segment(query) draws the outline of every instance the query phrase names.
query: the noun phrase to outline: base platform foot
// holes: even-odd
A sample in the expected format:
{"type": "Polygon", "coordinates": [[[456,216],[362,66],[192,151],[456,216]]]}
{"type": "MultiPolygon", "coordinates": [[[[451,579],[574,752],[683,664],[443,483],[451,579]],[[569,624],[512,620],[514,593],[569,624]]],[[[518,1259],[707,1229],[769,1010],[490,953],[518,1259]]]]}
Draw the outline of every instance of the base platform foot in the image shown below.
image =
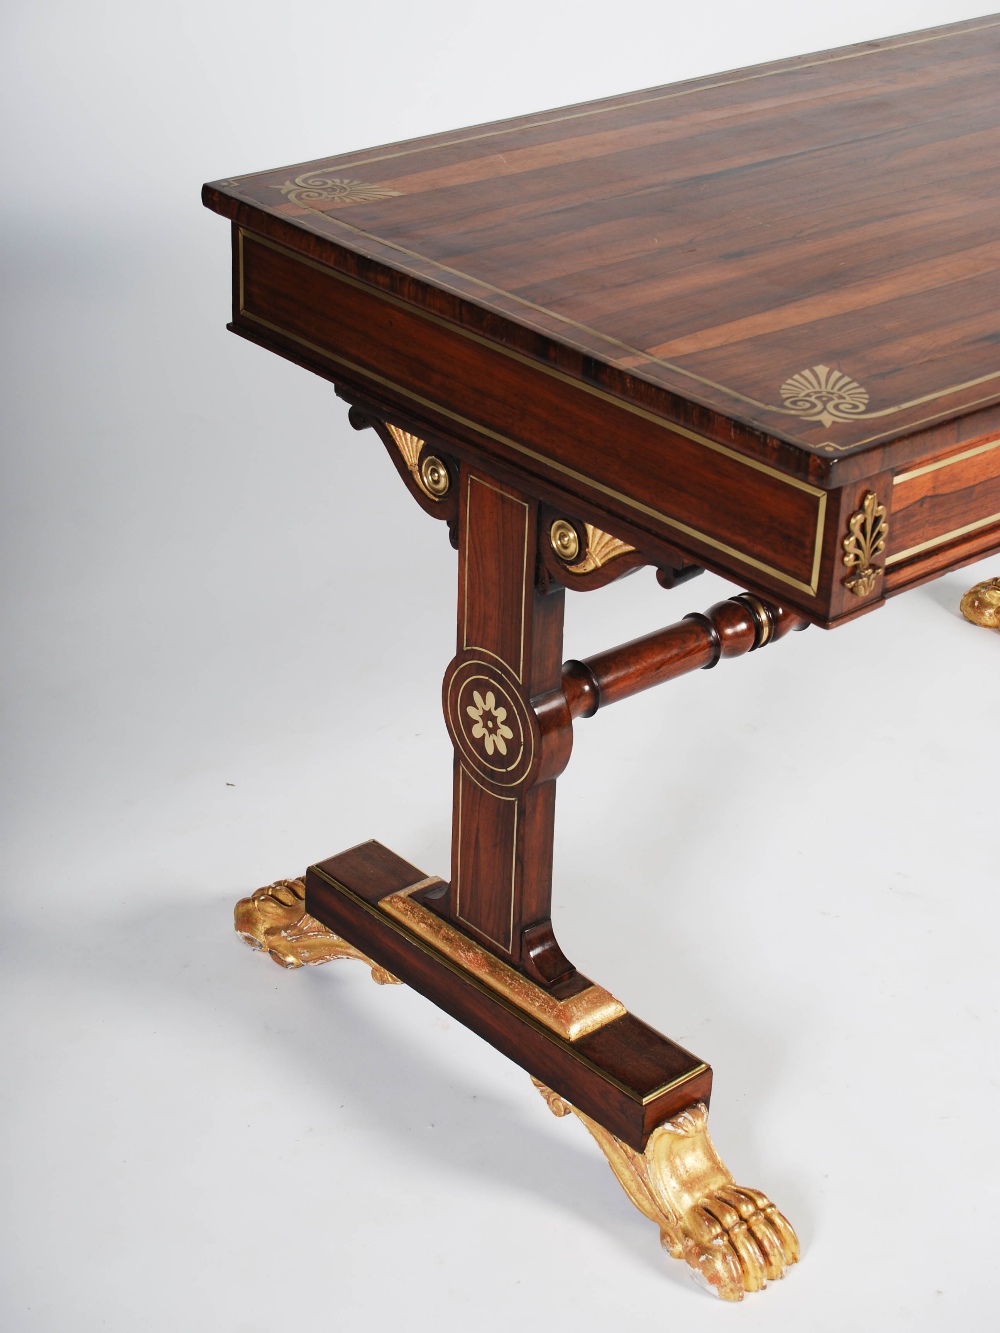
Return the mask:
{"type": "Polygon", "coordinates": [[[338,959],[356,959],[370,967],[373,980],[379,984],[401,984],[395,976],[306,912],[304,880],[299,879],[279,881],[258,889],[250,897],[239,900],[234,910],[235,929],[246,944],[258,951],[266,951],[275,962],[286,968],[296,968],[306,965],[317,965],[338,959]]]}
{"type": "Polygon", "coordinates": [[[738,1186],[716,1151],[707,1130],[707,1108],[697,1103],[653,1130],[644,1152],[636,1151],[539,1081],[531,1079],[556,1116],[575,1114],[594,1137],[633,1204],[660,1228],[661,1243],[672,1257],[684,1259],[718,1296],[727,1301],[741,1301],[745,1293],[763,1289],[768,1281],[778,1279],[799,1257],[799,1242],[790,1224],[765,1195],[756,1190],[738,1186]]]}

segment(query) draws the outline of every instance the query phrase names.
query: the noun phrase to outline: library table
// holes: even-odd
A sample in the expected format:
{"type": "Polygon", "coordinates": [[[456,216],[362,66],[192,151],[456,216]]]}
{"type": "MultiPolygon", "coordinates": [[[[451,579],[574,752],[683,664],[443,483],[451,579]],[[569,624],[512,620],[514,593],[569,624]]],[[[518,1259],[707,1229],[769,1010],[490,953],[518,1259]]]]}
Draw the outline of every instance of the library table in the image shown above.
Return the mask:
{"type": "MultiPolygon", "coordinates": [[[[244,898],[235,911],[239,934],[287,967],[345,957],[365,960],[377,981],[410,984],[527,1070],[556,1115],[577,1114],[598,1142],[633,1203],[659,1227],[664,1246],[728,1300],[780,1276],[799,1254],[793,1228],[763,1193],[737,1185],[707,1136],[710,1067],[647,1025],[566,959],[552,927],[550,905],[556,781],[570,758],[574,723],[640,690],[776,643],[796,628],[841,626],[905,589],[1000,548],[1000,15],[206,185],[203,202],[233,223],[233,331],[333,382],[355,426],[377,434],[418,506],[444,523],[458,554],[457,650],[443,677],[443,713],[455,751],[450,878],[434,876],[371,840],[244,898]],[[708,568],[744,586],[744,593],[586,661],[561,660],[565,591],[597,588],[644,564],[670,589],[708,568]]],[[[972,597],[983,622],[996,624],[996,587],[972,597]]],[[[343,504],[364,503],[345,479],[343,504]]]]}

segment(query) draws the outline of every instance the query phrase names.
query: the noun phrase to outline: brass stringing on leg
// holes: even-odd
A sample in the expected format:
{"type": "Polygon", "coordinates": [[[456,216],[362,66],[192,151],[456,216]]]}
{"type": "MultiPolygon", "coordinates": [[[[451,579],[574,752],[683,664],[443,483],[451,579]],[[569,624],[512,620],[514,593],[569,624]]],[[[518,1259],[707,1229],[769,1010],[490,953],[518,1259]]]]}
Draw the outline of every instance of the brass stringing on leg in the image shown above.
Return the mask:
{"type": "Polygon", "coordinates": [[[266,951],[275,962],[286,968],[297,968],[304,965],[317,965],[337,959],[357,959],[370,967],[373,980],[380,984],[400,984],[397,978],[305,912],[305,886],[301,879],[279,881],[258,889],[248,898],[241,899],[234,908],[235,929],[246,944],[258,951],[266,951]]]}
{"type": "Polygon", "coordinates": [[[785,1269],[799,1259],[799,1244],[793,1228],[766,1196],[756,1190],[738,1186],[715,1150],[707,1129],[707,1108],[702,1104],[694,1105],[653,1130],[644,1153],[637,1152],[540,1082],[532,1080],[556,1116],[575,1114],[594,1137],[633,1204],[660,1228],[661,1243],[674,1258],[683,1258],[723,1300],[740,1301],[745,1293],[762,1289],[768,1281],[783,1277],[785,1269]]]}

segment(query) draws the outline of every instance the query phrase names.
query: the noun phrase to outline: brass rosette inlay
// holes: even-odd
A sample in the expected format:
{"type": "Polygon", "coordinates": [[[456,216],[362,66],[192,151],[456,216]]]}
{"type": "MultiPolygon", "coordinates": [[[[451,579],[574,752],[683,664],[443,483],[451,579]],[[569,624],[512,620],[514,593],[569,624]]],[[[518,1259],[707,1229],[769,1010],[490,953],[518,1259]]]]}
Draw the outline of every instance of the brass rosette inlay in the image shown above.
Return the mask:
{"type": "Polygon", "coordinates": [[[505,791],[517,789],[531,780],[537,748],[537,721],[523,697],[517,681],[496,661],[478,657],[473,649],[450,666],[445,680],[444,699],[446,721],[452,741],[465,770],[476,780],[505,791]]]}

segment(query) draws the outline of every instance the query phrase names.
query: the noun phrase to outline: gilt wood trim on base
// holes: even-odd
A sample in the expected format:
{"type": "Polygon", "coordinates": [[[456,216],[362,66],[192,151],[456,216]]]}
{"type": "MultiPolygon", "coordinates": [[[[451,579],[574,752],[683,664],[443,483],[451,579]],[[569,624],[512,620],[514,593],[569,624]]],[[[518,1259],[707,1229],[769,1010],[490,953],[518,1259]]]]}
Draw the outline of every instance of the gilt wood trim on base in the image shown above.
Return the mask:
{"type": "MultiPolygon", "coordinates": [[[[532,1074],[532,1081],[556,1116],[575,1114],[598,1143],[629,1198],[660,1230],[661,1243],[672,1257],[684,1259],[714,1294],[732,1302],[780,1277],[799,1258],[798,1242],[792,1227],[763,1193],[737,1185],[715,1150],[707,1131],[707,1106],[704,1100],[689,1104],[688,1099],[700,1085],[707,1100],[711,1072],[699,1064],[686,1076],[673,1082],[674,1100],[686,1107],[653,1125],[637,1148],[532,1074]]],[[[280,880],[239,901],[234,912],[236,932],[253,949],[266,952],[282,967],[295,968],[346,958],[365,962],[379,984],[399,984],[401,979],[306,911],[306,886],[301,879],[280,880]]],[[[412,895],[434,889],[442,882],[427,876],[384,894],[387,875],[413,869],[378,844],[369,842],[308,872],[365,905],[373,922],[381,910],[404,939],[411,931],[410,913],[398,919],[392,909],[401,900],[419,908],[412,895]],[[333,867],[355,875],[357,894],[334,881],[328,871],[333,867]]],[[[492,990],[499,1004],[519,1011],[528,1022],[539,1018],[535,1007],[522,990],[514,994],[480,971],[477,962],[465,970],[473,940],[458,952],[447,935],[439,954],[442,937],[414,934],[408,943],[438,956],[438,964],[472,985],[492,990]]],[[[428,998],[437,999],[417,968],[408,974],[428,998]]],[[[616,1007],[600,1028],[629,1017],[622,1006],[616,1007]]],[[[467,1010],[456,1015],[467,1022],[467,1010]]],[[[546,1001],[552,998],[536,987],[546,1001]]]]}
{"type": "MultiPolygon", "coordinates": [[[[446,952],[380,905],[429,877],[377,842],[371,840],[310,868],[306,876],[306,911],[392,974],[424,995],[548,1086],[553,1086],[639,1151],[657,1124],[696,1101],[710,1099],[712,1071],[705,1063],[626,1011],[571,1039],[553,1028],[538,1011],[552,1001],[553,990],[528,982],[515,994],[491,984],[479,969],[466,966],[470,950],[477,942],[468,936],[461,951],[446,952]],[[535,990],[536,1002],[525,998],[528,989],[535,990]]],[[[585,977],[571,988],[578,994],[593,986],[585,977]]]]}

